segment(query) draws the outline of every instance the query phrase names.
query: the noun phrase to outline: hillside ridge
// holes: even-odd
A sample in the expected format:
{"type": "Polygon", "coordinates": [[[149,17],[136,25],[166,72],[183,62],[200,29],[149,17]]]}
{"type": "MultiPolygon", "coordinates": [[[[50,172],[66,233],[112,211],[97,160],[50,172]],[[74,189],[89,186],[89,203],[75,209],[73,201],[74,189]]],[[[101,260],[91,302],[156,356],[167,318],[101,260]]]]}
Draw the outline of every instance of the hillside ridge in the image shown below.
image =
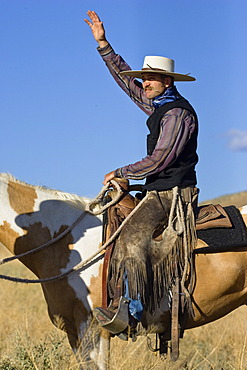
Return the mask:
{"type": "Polygon", "coordinates": [[[207,204],[220,204],[223,206],[235,205],[236,207],[240,207],[246,205],[247,205],[247,191],[243,191],[237,193],[229,194],[217,197],[206,201],[200,202],[200,205],[207,204]]]}

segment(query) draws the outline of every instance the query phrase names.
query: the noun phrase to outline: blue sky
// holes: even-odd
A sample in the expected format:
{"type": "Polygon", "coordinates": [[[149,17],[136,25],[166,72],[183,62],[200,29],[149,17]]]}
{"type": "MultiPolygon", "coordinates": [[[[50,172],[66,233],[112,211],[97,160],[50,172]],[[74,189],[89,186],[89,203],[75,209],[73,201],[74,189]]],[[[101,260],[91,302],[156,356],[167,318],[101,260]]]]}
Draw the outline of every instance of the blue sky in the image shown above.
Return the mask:
{"type": "Polygon", "coordinates": [[[246,99],[247,73],[246,22],[247,0],[181,0],[171,1],[129,0],[125,1],[97,0],[0,0],[0,97],[1,151],[0,172],[9,172],[19,179],[32,184],[43,185],[84,196],[95,197],[101,189],[104,174],[118,167],[137,161],[145,155],[146,132],[146,115],[135,106],[113,81],[96,51],[96,44],[88,27],[83,20],[88,9],[97,11],[105,25],[107,37],[117,53],[121,54],[133,69],[140,69],[145,55],[162,55],[175,59],[175,71],[181,73],[190,73],[197,78],[196,82],[179,82],[176,87],[193,105],[199,115],[200,127],[198,154],[200,161],[197,167],[198,186],[201,190],[200,201],[218,196],[247,190],[247,118],[246,99]]]}

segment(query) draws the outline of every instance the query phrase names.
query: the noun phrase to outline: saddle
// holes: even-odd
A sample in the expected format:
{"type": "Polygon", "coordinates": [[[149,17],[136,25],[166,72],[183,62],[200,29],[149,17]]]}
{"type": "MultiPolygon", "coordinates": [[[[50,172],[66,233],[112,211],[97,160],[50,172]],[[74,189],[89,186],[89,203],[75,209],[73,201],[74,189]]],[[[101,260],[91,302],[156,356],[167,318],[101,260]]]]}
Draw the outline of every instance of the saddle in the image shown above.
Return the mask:
{"type": "MultiPolygon", "coordinates": [[[[114,178],[120,186],[123,193],[118,203],[108,208],[104,227],[103,240],[105,243],[118,228],[124,220],[132,211],[140,201],[140,195],[138,192],[134,198],[129,192],[130,189],[128,180],[120,178],[114,178]]],[[[207,230],[217,228],[232,228],[232,223],[230,217],[224,208],[218,204],[216,205],[211,204],[198,207],[198,211],[196,217],[196,230],[198,234],[204,230],[207,230]]],[[[109,245],[106,251],[103,265],[102,290],[102,307],[107,308],[109,303],[108,300],[108,292],[107,283],[109,266],[113,249],[115,242],[109,245]]],[[[108,196],[111,200],[115,196],[116,190],[113,189],[108,192],[108,196]]],[[[159,235],[155,235],[155,240],[159,240],[163,230],[162,230],[159,235]]]]}

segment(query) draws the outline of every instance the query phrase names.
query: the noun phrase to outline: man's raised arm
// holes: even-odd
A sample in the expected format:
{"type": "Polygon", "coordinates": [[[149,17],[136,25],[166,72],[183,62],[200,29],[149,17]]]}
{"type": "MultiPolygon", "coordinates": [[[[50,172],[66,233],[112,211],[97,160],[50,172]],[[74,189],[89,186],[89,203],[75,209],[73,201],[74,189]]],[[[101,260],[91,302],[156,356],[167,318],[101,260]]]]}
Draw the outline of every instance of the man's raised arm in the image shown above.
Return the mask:
{"type": "Polygon", "coordinates": [[[109,71],[117,83],[120,87],[131,99],[134,103],[148,115],[152,114],[154,108],[153,108],[151,100],[147,98],[146,94],[144,91],[140,82],[138,83],[134,78],[121,74],[122,71],[128,71],[132,69],[118,53],[117,55],[108,41],[107,41],[103,24],[96,12],[89,10],[87,13],[89,19],[84,19],[85,23],[89,26],[95,39],[98,44],[97,50],[105,63],[109,71]]]}

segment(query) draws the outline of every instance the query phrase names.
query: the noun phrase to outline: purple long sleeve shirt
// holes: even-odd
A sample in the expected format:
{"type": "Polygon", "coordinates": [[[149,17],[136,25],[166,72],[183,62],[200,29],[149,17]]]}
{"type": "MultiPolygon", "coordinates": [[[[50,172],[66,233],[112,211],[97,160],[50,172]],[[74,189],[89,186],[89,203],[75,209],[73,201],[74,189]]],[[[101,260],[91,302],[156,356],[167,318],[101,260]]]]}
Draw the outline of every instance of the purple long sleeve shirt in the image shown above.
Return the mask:
{"type": "MultiPolygon", "coordinates": [[[[140,180],[165,169],[176,159],[183,150],[185,145],[190,138],[195,128],[195,116],[190,112],[181,108],[175,108],[168,111],[162,118],[160,124],[160,134],[153,153],[136,162],[117,169],[115,172],[115,177],[122,177],[126,179],[131,179],[140,180]]],[[[128,76],[120,75],[120,71],[125,71],[131,69],[121,56],[115,53],[110,44],[105,47],[98,49],[110,72],[117,83],[139,108],[143,110],[149,117],[154,111],[152,100],[148,99],[140,83],[135,79],[128,76]]]]}

